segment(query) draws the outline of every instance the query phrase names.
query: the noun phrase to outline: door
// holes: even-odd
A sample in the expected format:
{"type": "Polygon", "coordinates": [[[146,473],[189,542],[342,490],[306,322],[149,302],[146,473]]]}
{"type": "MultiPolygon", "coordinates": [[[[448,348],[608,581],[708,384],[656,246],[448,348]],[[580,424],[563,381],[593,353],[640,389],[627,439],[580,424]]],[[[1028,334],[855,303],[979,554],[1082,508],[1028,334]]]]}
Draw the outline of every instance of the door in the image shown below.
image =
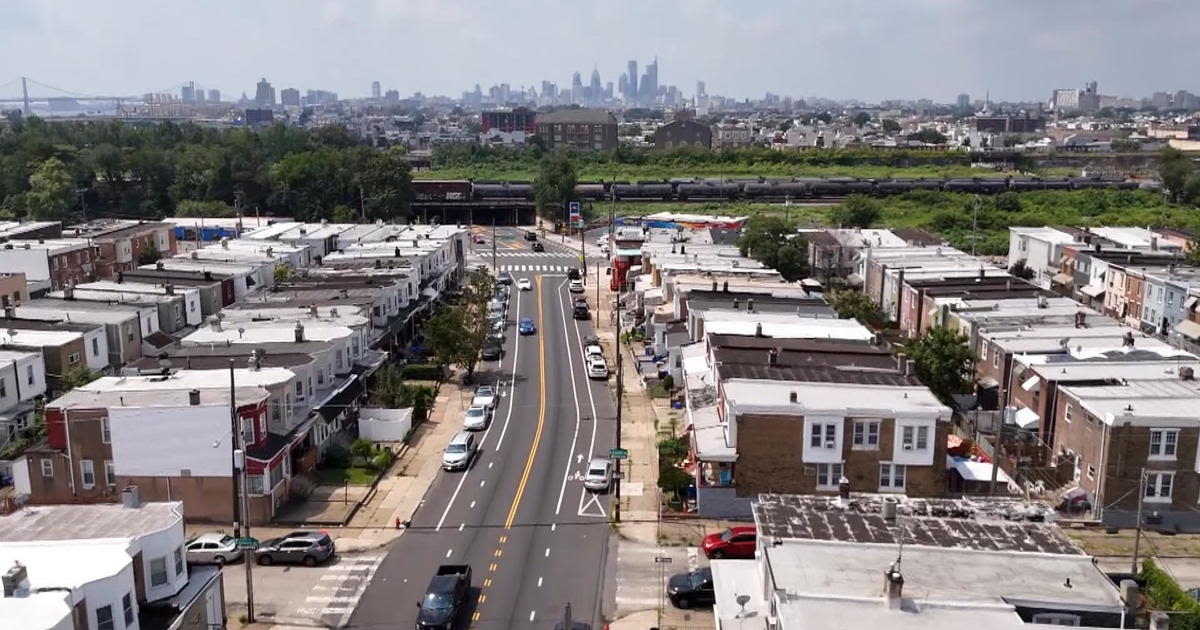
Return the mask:
{"type": "Polygon", "coordinates": [[[287,541],[281,545],[282,554],[284,559],[290,562],[301,562],[309,545],[304,541],[287,541]]]}
{"type": "Polygon", "coordinates": [[[731,541],[732,555],[743,558],[753,558],[755,550],[755,534],[751,533],[745,533],[734,536],[731,541]]]}
{"type": "Polygon", "coordinates": [[[715,590],[712,579],[713,578],[709,577],[703,581],[697,591],[696,600],[697,603],[706,604],[710,605],[715,604],[715,590]]]}

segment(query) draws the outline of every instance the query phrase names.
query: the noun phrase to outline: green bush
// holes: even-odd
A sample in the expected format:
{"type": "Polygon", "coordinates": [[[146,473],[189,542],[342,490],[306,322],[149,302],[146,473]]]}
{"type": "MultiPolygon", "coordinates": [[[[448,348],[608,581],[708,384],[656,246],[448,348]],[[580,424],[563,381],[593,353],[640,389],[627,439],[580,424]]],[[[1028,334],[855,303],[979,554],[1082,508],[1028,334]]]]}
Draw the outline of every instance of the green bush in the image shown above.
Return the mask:
{"type": "Polygon", "coordinates": [[[1146,559],[1143,563],[1139,578],[1145,582],[1145,594],[1150,601],[1154,610],[1166,611],[1171,613],[1170,625],[1173,630],[1200,630],[1200,604],[1193,598],[1168,574],[1157,566],[1153,560],[1146,559]]]}
{"type": "Polygon", "coordinates": [[[443,377],[443,370],[440,365],[432,364],[410,364],[404,366],[401,371],[402,378],[406,380],[418,380],[441,381],[443,377]]]}
{"type": "Polygon", "coordinates": [[[382,471],[388,469],[394,460],[394,455],[390,449],[384,448],[379,448],[377,453],[370,460],[371,467],[378,471],[382,471]]]}
{"type": "Polygon", "coordinates": [[[678,437],[672,437],[660,440],[657,446],[660,459],[660,462],[679,462],[687,456],[689,449],[689,445],[687,441],[678,437]]]}

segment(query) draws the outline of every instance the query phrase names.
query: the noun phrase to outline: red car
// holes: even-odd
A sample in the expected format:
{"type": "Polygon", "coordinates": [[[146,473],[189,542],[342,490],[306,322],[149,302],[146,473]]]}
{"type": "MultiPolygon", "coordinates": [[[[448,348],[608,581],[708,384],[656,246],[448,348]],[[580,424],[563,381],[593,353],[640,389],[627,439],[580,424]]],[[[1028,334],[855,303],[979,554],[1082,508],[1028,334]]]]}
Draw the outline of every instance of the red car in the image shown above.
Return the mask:
{"type": "Polygon", "coordinates": [[[710,534],[704,538],[701,547],[706,557],[713,559],[731,558],[736,559],[753,559],[756,548],[756,528],[751,526],[741,526],[727,529],[722,532],[710,534]]]}

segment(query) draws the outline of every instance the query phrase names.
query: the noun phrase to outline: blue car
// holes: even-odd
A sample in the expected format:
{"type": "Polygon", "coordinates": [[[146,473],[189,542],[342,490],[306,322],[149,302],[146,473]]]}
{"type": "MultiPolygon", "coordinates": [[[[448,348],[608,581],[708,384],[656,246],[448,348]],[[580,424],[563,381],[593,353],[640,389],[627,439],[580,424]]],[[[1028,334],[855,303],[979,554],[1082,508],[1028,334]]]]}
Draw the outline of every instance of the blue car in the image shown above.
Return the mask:
{"type": "Polygon", "coordinates": [[[535,325],[532,319],[528,317],[523,317],[519,323],[519,334],[526,335],[533,334],[537,331],[535,325]]]}

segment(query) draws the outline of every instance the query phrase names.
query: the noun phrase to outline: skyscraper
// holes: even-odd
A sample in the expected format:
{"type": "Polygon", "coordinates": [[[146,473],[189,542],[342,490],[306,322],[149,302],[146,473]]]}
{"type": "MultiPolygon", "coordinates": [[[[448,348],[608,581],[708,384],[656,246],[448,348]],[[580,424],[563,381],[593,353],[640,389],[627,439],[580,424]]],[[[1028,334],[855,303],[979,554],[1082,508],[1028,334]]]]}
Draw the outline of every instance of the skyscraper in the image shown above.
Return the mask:
{"type": "Polygon", "coordinates": [[[216,89],[209,89],[208,92],[208,101],[214,103],[219,103],[221,100],[221,95],[220,90],[216,89]]]}
{"type": "Polygon", "coordinates": [[[206,101],[205,92],[204,88],[194,89],[194,102],[197,104],[204,104],[206,101]]]}
{"type": "Polygon", "coordinates": [[[571,96],[571,102],[576,103],[582,103],[583,99],[583,87],[581,75],[577,70],[573,75],[572,79],[571,96]]]}
{"type": "Polygon", "coordinates": [[[622,94],[627,100],[632,101],[637,98],[638,86],[638,65],[636,60],[629,60],[627,63],[627,70],[626,74],[627,88],[622,94]]]}
{"type": "Polygon", "coordinates": [[[593,72],[590,79],[589,90],[589,101],[593,103],[599,102],[601,100],[603,93],[603,88],[598,69],[594,68],[593,72]]]}
{"type": "Polygon", "coordinates": [[[195,102],[195,91],[194,82],[189,82],[181,87],[181,102],[189,104],[195,102]]]}
{"type": "Polygon", "coordinates": [[[956,104],[956,108],[961,112],[969,111],[971,105],[970,96],[965,93],[957,95],[956,104]]]}
{"type": "Polygon", "coordinates": [[[381,85],[379,81],[373,81],[371,85],[371,98],[377,100],[381,98],[382,92],[381,85]]]}
{"type": "Polygon", "coordinates": [[[698,80],[696,83],[696,90],[695,94],[696,98],[703,98],[706,94],[706,86],[704,81],[698,80]]]}
{"type": "Polygon", "coordinates": [[[259,107],[271,107],[276,104],[275,89],[264,77],[256,84],[256,95],[254,101],[259,107]]]}
{"type": "Polygon", "coordinates": [[[646,66],[645,72],[638,87],[638,101],[645,104],[651,104],[655,102],[658,90],[658,69],[657,58],[655,57],[654,61],[646,66]]]}
{"type": "Polygon", "coordinates": [[[286,107],[289,106],[296,107],[300,106],[300,94],[298,90],[293,88],[285,88],[280,92],[281,100],[281,105],[286,107]]]}

